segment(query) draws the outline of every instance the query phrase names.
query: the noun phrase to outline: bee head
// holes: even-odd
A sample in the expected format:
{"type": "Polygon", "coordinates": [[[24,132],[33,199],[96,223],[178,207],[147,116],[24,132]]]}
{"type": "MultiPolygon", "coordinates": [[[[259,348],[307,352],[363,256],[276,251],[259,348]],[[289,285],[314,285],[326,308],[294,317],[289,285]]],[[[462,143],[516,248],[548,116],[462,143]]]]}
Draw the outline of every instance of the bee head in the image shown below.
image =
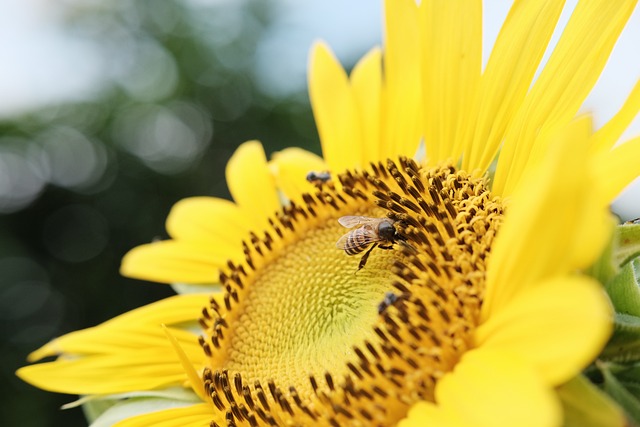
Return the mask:
{"type": "Polygon", "coordinates": [[[378,233],[381,239],[389,241],[394,241],[397,233],[396,229],[391,221],[382,221],[378,228],[378,233]]]}

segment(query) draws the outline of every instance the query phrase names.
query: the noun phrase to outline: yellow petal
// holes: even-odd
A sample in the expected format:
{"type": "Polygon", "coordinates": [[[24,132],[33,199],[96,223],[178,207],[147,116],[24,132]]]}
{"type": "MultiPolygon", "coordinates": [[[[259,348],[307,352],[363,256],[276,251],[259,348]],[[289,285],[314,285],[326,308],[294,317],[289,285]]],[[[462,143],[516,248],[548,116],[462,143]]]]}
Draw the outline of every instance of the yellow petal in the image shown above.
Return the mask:
{"type": "Polygon", "coordinates": [[[626,142],[614,148],[609,152],[602,153],[593,159],[593,166],[596,171],[595,175],[600,178],[597,182],[601,198],[603,203],[609,203],[629,184],[640,175],[640,137],[626,142]]]}
{"type": "Polygon", "coordinates": [[[420,2],[420,21],[421,37],[424,42],[422,51],[423,78],[422,82],[424,111],[424,135],[428,160],[432,164],[444,160],[451,159],[456,162],[462,152],[462,134],[461,130],[468,121],[469,113],[469,106],[474,98],[480,78],[482,54],[482,0],[454,0],[442,1],[427,0],[420,2]]]}
{"type": "Polygon", "coordinates": [[[163,324],[170,325],[177,325],[182,323],[194,321],[194,309],[199,312],[201,308],[209,304],[209,300],[213,298],[218,299],[220,303],[223,301],[221,293],[211,295],[211,293],[200,294],[177,295],[140,307],[111,319],[101,325],[112,327],[126,328],[132,325],[150,325],[155,326],[163,324]]]}
{"type": "Polygon", "coordinates": [[[478,427],[549,427],[561,425],[561,407],[553,391],[545,386],[528,364],[513,354],[503,352],[480,349],[465,354],[452,372],[441,379],[436,386],[436,403],[445,410],[457,414],[463,421],[462,425],[478,427]]]}
{"type": "MultiPolygon", "coordinates": [[[[162,324],[175,325],[194,323],[201,308],[208,305],[210,298],[219,299],[222,304],[222,294],[191,294],[174,296],[136,309],[118,316],[94,327],[72,332],[55,339],[29,355],[28,360],[33,362],[48,356],[66,353],[75,355],[107,353],[113,352],[114,348],[127,347],[131,348],[138,347],[144,348],[159,342],[164,345],[166,340],[157,327],[162,324]]],[[[185,335],[179,334],[186,341],[191,341],[191,334],[185,335]]]]}
{"type": "Polygon", "coordinates": [[[363,140],[366,144],[367,148],[362,153],[361,165],[366,165],[370,162],[374,162],[385,158],[380,156],[383,149],[381,139],[381,107],[382,85],[382,55],[379,48],[374,48],[357,63],[351,75],[351,84],[359,114],[359,117],[363,140]]]}
{"type": "Polygon", "coordinates": [[[592,149],[597,152],[611,149],[636,116],[640,110],[640,79],[635,85],[621,109],[616,114],[612,119],[594,134],[591,143],[592,149]]]}
{"type": "MultiPolygon", "coordinates": [[[[162,322],[177,326],[188,326],[196,322],[201,309],[209,304],[210,295],[199,294],[177,296],[142,307],[114,318],[98,326],[70,333],[49,343],[29,356],[31,361],[52,355],[63,354],[57,361],[24,367],[16,373],[20,378],[43,389],[72,394],[109,394],[171,386],[182,386],[188,377],[161,326],[162,322]]],[[[171,333],[192,365],[199,367],[205,363],[206,357],[195,334],[185,330],[172,328],[171,333]]],[[[213,298],[222,298],[222,294],[214,294],[213,298]]]]}
{"type": "MultiPolygon", "coordinates": [[[[62,354],[67,355],[97,355],[114,353],[122,349],[127,350],[132,350],[137,348],[166,347],[166,337],[158,330],[159,325],[134,325],[127,327],[112,327],[103,325],[69,333],[52,341],[29,355],[29,361],[34,361],[46,356],[62,354]]],[[[176,333],[181,341],[193,344],[193,334],[186,331],[180,331],[176,333]]],[[[192,317],[191,321],[194,322],[195,313],[197,314],[201,307],[193,307],[192,317]]]]}
{"type": "Polygon", "coordinates": [[[139,246],[131,250],[124,256],[121,266],[121,274],[134,278],[165,283],[178,282],[196,284],[209,284],[218,282],[218,268],[225,266],[228,259],[236,259],[239,255],[238,248],[234,245],[226,244],[222,241],[215,245],[198,242],[191,242],[172,240],[167,240],[139,246]]]}
{"type": "Polygon", "coordinates": [[[312,49],[309,70],[309,90],[311,103],[322,146],[323,156],[332,171],[340,171],[344,169],[363,166],[361,162],[364,147],[355,99],[346,73],[328,47],[322,43],[316,43],[312,49]]]}
{"type": "Polygon", "coordinates": [[[410,409],[406,418],[402,420],[398,423],[398,427],[422,427],[426,426],[435,427],[468,427],[455,412],[440,407],[433,403],[425,401],[421,401],[414,404],[410,409]]]}
{"type": "Polygon", "coordinates": [[[383,62],[384,66],[384,84],[382,96],[382,143],[380,155],[380,159],[393,158],[400,154],[411,156],[417,151],[422,133],[421,65],[419,59],[421,55],[420,33],[418,23],[417,2],[410,0],[385,0],[385,25],[383,62]]]}
{"type": "Polygon", "coordinates": [[[488,261],[487,274],[487,288],[482,310],[482,318],[486,319],[492,312],[507,304],[516,294],[546,278],[567,273],[590,265],[602,250],[611,231],[608,210],[597,193],[590,171],[586,155],[588,120],[578,120],[553,138],[553,143],[545,161],[535,170],[531,171],[509,203],[504,223],[500,229],[488,261]]]}
{"type": "Polygon", "coordinates": [[[252,221],[251,216],[241,209],[235,204],[227,200],[210,197],[190,197],[179,201],[172,208],[166,222],[166,228],[170,236],[175,239],[189,241],[200,241],[213,245],[219,245],[228,242],[230,247],[234,241],[237,245],[238,255],[242,254],[241,242],[246,236],[251,228],[252,221]]]}
{"type": "MultiPolygon", "coordinates": [[[[134,330],[130,339],[124,340],[121,346],[117,344],[117,336],[114,336],[110,353],[90,355],[71,359],[60,358],[56,361],[23,367],[16,372],[17,376],[35,386],[49,391],[72,394],[112,394],[174,386],[182,386],[187,378],[184,369],[166,337],[163,342],[157,341],[152,346],[138,347],[129,347],[136,336],[140,338],[142,344],[148,342],[143,334],[136,335],[134,330]]],[[[176,336],[192,363],[200,367],[204,362],[204,354],[194,334],[189,334],[189,340],[185,340],[186,332],[175,330],[176,336]]],[[[154,328],[162,333],[160,326],[154,328]]]]}
{"type": "Polygon", "coordinates": [[[204,401],[206,398],[206,394],[203,381],[198,375],[187,353],[182,347],[179,341],[164,324],[162,326],[165,334],[179,358],[180,362],[189,381],[189,384],[192,390],[204,401]]]}
{"type": "Polygon", "coordinates": [[[322,158],[308,151],[298,148],[288,148],[274,153],[270,162],[271,169],[275,177],[278,188],[282,190],[289,199],[298,201],[302,193],[315,191],[315,187],[306,180],[307,174],[312,171],[317,172],[327,171],[328,167],[322,158]]]}
{"type": "Polygon", "coordinates": [[[275,185],[275,179],[270,173],[264,151],[261,144],[256,141],[250,141],[240,145],[227,164],[226,171],[226,178],[230,193],[238,205],[254,219],[252,228],[268,226],[267,218],[272,215],[281,207],[275,185]]]}
{"type": "Polygon", "coordinates": [[[547,138],[536,138],[540,134],[551,132],[559,126],[563,126],[573,118],[597,80],[620,34],[635,6],[637,0],[624,0],[612,2],[611,0],[590,0],[579,2],[550,58],[506,132],[495,175],[494,190],[501,194],[510,194],[517,185],[523,171],[527,168],[527,164],[537,160],[531,156],[532,151],[544,152],[551,141],[547,138]]]}
{"type": "Polygon", "coordinates": [[[535,366],[540,376],[549,384],[558,385],[572,378],[597,356],[610,336],[612,328],[612,313],[610,305],[600,284],[587,277],[563,277],[546,281],[520,295],[500,311],[493,314],[476,332],[476,344],[481,347],[515,352],[535,366]]]}
{"type": "Polygon", "coordinates": [[[513,4],[498,36],[480,83],[478,95],[470,118],[471,122],[467,124],[464,141],[468,145],[464,147],[465,156],[462,165],[463,169],[470,170],[478,169],[486,171],[497,152],[507,126],[526,94],[551,37],[563,7],[564,1],[550,0],[541,0],[529,1],[519,0],[513,4]]]}
{"type": "Polygon", "coordinates": [[[225,425],[224,415],[220,411],[216,411],[212,404],[206,403],[154,412],[134,417],[128,418],[115,424],[114,427],[147,427],[151,426],[158,427],[209,427],[214,421],[221,425],[225,425]]]}

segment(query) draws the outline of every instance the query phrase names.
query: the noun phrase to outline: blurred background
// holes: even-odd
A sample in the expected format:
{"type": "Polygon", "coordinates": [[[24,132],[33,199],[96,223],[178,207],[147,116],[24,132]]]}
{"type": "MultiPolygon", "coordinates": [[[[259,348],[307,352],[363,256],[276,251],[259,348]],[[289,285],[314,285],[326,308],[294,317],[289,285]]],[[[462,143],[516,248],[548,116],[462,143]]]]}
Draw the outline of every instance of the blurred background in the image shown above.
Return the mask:
{"type": "MultiPolygon", "coordinates": [[[[347,68],[381,39],[381,11],[378,3],[367,0],[318,0],[299,2],[292,0],[119,0],[5,0],[0,18],[0,256],[1,379],[5,391],[0,402],[0,424],[4,426],[86,426],[81,410],[58,410],[76,397],[43,392],[19,381],[13,372],[24,363],[27,354],[57,335],[92,326],[128,310],[172,294],[170,287],[122,278],[118,273],[120,259],[129,249],[165,235],[164,221],[173,203],[193,195],[229,196],[224,179],[225,164],[240,142],[260,138],[268,154],[292,145],[321,153],[306,90],[307,51],[314,39],[326,39],[347,68]]],[[[605,122],[615,112],[640,75],[640,55],[636,55],[640,31],[640,18],[636,12],[600,82],[582,109],[595,113],[597,125],[605,122]]],[[[487,2],[485,46],[491,45],[507,12],[507,2],[487,2]]],[[[626,219],[640,216],[636,193],[630,193],[614,207],[626,219]]],[[[639,119],[626,135],[640,135],[639,119]]]]}

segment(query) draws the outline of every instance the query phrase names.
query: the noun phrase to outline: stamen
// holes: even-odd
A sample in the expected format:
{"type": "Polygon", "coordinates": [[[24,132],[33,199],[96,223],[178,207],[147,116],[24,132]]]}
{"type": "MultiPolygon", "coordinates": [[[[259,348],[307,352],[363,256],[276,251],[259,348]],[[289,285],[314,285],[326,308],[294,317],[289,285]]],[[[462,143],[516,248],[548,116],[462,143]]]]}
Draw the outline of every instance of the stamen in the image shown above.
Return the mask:
{"type": "Polygon", "coordinates": [[[484,178],[475,178],[448,165],[424,170],[411,158],[401,157],[398,162],[372,163],[369,171],[348,171],[335,175],[341,186],[337,189],[332,180],[316,182],[316,192],[302,195],[302,204],[292,203],[269,221],[270,229],[261,233],[250,232],[243,246],[245,261],[239,264],[229,262],[226,270],[220,273],[220,282],[226,291],[222,304],[212,298],[199,320],[206,334],[197,340],[211,363],[203,372],[204,389],[217,409],[225,413],[227,425],[392,425],[413,401],[433,399],[433,390],[439,378],[454,367],[461,355],[471,346],[471,335],[476,325],[484,291],[484,264],[503,214],[502,202],[490,194],[484,178]],[[393,241],[379,243],[359,272],[358,265],[364,251],[335,249],[337,240],[348,231],[336,219],[346,215],[390,219],[397,234],[393,241]],[[336,359],[339,354],[352,354],[342,360],[336,359]]]}

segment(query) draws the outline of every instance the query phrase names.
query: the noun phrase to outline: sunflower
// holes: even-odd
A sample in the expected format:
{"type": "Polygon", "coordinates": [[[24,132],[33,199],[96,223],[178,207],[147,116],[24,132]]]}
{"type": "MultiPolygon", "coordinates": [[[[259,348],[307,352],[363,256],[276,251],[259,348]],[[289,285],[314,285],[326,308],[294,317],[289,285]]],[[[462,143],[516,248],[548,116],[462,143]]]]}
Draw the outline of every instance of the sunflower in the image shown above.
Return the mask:
{"type": "Polygon", "coordinates": [[[19,377],[46,390],[84,395],[80,402],[92,408],[105,403],[95,425],[139,426],[280,425],[317,425],[556,426],[562,423],[562,410],[555,388],[570,380],[595,359],[611,334],[611,307],[599,283],[581,273],[595,261],[609,240],[612,224],[607,205],[639,173],[640,137],[613,147],[640,106],[640,84],[636,86],[617,116],[595,133],[589,116],[575,115],[599,75],[636,1],[580,0],[553,53],[535,81],[534,77],[564,5],[559,1],[515,1],[505,21],[485,70],[481,67],[482,1],[386,1],[384,52],[373,48],[348,76],[324,43],[313,46],[308,85],[325,158],[291,147],[268,159],[258,141],[242,144],[227,165],[227,180],[234,202],[208,197],[190,198],[177,203],[166,221],[170,239],[134,248],[123,260],[122,271],[127,276],[173,284],[182,294],[127,313],[95,327],[60,337],[30,355],[31,361],[58,354],[57,360],[19,369],[19,377]]]}

